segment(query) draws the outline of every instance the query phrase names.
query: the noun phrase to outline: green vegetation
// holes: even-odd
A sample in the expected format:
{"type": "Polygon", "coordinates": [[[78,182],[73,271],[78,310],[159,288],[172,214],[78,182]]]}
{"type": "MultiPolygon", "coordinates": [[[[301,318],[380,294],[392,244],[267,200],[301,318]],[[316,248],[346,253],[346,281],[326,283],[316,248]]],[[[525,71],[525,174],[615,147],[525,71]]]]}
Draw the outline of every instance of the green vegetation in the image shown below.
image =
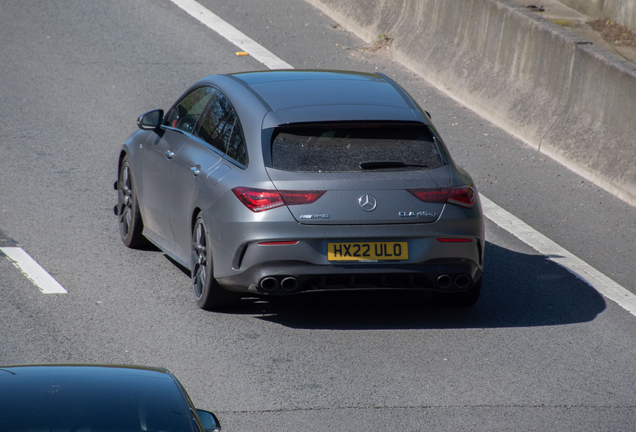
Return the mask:
{"type": "Polygon", "coordinates": [[[579,22],[578,21],[562,19],[550,19],[551,22],[560,26],[565,27],[575,27],[579,26],[579,22]]]}

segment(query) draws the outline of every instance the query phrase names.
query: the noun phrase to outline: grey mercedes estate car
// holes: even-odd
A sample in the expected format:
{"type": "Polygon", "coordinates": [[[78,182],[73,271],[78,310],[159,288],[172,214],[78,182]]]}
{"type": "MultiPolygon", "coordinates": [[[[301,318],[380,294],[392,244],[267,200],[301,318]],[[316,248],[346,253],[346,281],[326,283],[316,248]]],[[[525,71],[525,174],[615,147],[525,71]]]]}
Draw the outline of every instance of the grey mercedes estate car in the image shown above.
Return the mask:
{"type": "Polygon", "coordinates": [[[123,242],[134,249],[149,241],[190,271],[197,304],[203,309],[214,310],[231,306],[242,294],[276,296],[319,290],[371,289],[429,289],[440,304],[463,306],[475,304],[481,291],[484,249],[484,223],[478,194],[470,174],[454,162],[429,116],[398,84],[385,75],[342,71],[278,70],[208,76],[192,85],[168,111],[153,110],[138,117],[138,129],[122,147],[118,162],[118,203],[115,207],[123,242]]]}

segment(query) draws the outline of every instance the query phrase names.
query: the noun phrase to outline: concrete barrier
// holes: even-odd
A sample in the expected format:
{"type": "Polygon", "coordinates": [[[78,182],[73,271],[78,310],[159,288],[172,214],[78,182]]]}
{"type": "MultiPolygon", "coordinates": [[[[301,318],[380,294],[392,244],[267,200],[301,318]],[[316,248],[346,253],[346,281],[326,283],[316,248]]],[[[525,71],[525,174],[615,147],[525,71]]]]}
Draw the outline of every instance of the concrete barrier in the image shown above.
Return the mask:
{"type": "Polygon", "coordinates": [[[599,49],[562,28],[506,0],[356,0],[307,0],[366,41],[373,41],[382,33],[393,35],[392,56],[429,80],[435,85],[487,119],[505,128],[536,148],[631,204],[636,206],[636,66],[599,49]]]}

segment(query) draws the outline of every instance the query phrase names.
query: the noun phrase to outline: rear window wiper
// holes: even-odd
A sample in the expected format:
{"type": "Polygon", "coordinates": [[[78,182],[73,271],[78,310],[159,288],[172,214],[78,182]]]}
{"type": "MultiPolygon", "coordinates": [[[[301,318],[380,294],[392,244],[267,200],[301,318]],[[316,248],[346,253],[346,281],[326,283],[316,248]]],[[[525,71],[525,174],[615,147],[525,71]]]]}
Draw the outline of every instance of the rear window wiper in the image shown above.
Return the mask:
{"type": "Polygon", "coordinates": [[[399,161],[375,161],[371,162],[360,162],[359,167],[364,170],[368,170],[388,168],[418,167],[422,167],[426,168],[428,165],[420,164],[415,164],[407,163],[399,161]]]}

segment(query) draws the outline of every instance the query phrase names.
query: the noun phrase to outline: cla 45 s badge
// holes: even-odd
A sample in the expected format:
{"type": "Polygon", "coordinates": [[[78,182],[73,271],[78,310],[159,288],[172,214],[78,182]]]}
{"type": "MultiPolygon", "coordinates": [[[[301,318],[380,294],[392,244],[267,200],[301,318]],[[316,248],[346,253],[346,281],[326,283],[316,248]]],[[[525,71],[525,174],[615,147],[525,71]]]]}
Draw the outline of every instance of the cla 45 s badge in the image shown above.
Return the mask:
{"type": "Polygon", "coordinates": [[[406,218],[419,218],[432,217],[436,217],[437,214],[435,212],[421,211],[419,212],[398,212],[399,217],[406,218]]]}

